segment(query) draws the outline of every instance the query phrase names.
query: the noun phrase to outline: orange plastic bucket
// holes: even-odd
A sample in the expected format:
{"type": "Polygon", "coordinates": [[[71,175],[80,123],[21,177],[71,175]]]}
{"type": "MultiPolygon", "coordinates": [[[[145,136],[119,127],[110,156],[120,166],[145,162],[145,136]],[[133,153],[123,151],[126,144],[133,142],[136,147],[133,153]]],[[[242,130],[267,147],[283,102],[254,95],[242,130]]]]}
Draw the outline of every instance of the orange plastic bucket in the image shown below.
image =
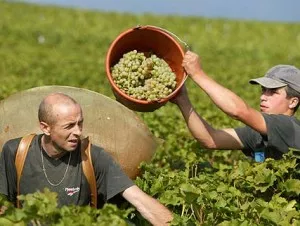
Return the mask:
{"type": "Polygon", "coordinates": [[[184,83],[186,74],[182,66],[182,62],[184,54],[184,50],[174,37],[164,30],[158,27],[146,25],[148,26],[140,26],[129,29],[123,32],[113,41],[108,50],[106,57],[106,73],[117,101],[118,101],[130,109],[135,111],[146,112],[151,112],[165,105],[180,89],[184,83]],[[165,98],[157,101],[150,101],[134,99],[118,88],[114,82],[111,73],[111,68],[122,58],[124,54],[135,49],[139,52],[152,52],[160,58],[164,59],[168,64],[176,75],[176,80],[177,84],[175,90],[165,98]]]}

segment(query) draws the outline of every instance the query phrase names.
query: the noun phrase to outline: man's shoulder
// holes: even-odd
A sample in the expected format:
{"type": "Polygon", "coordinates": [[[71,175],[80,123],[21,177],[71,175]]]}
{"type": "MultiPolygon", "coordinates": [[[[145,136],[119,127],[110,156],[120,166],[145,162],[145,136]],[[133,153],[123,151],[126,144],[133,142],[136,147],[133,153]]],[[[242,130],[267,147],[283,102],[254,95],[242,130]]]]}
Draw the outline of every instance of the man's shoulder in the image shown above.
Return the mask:
{"type": "Polygon", "coordinates": [[[114,162],[114,160],[111,154],[105,150],[100,146],[92,144],[91,147],[91,155],[93,163],[100,163],[104,166],[106,166],[114,162]]]}
{"type": "MultiPolygon", "coordinates": [[[[264,118],[269,132],[274,130],[283,131],[290,131],[290,130],[298,127],[300,131],[300,121],[296,118],[297,117],[280,114],[272,114],[262,113],[262,114],[264,118]]],[[[234,128],[239,137],[242,136],[260,136],[259,132],[255,131],[255,130],[248,126],[234,128]]]]}
{"type": "Polygon", "coordinates": [[[268,122],[274,123],[272,122],[279,123],[286,123],[291,122],[296,123],[300,125],[300,121],[294,116],[285,115],[281,114],[264,114],[263,112],[263,116],[268,124],[268,122]]]}
{"type": "Polygon", "coordinates": [[[292,117],[292,123],[294,127],[296,132],[300,133],[300,119],[299,121],[296,117],[292,117]]]}
{"type": "Polygon", "coordinates": [[[103,151],[104,150],[101,146],[91,143],[91,150],[94,151],[103,151]]]}
{"type": "Polygon", "coordinates": [[[22,138],[23,137],[16,137],[18,138],[14,138],[10,139],[4,143],[4,147],[17,147],[19,144],[22,138]]]}
{"type": "Polygon", "coordinates": [[[96,158],[106,158],[108,154],[102,147],[94,144],[91,144],[91,155],[93,159],[96,158]]]}
{"type": "MultiPolygon", "coordinates": [[[[15,137],[17,138],[13,138],[6,141],[3,146],[3,151],[5,151],[5,150],[9,151],[9,150],[13,152],[17,151],[18,145],[19,145],[21,140],[24,137],[15,137]]],[[[38,136],[42,135],[40,134],[39,134],[33,139],[38,139],[38,136]]]]}
{"type": "Polygon", "coordinates": [[[291,116],[285,115],[279,114],[281,115],[266,115],[264,116],[268,127],[268,130],[273,131],[277,131],[277,133],[280,132],[281,134],[285,133],[290,135],[293,134],[297,136],[299,133],[300,135],[300,122],[295,116],[291,116]]]}
{"type": "Polygon", "coordinates": [[[300,121],[297,117],[293,116],[291,117],[293,122],[298,123],[296,124],[300,125],[300,121]]]}
{"type": "Polygon", "coordinates": [[[17,137],[19,138],[14,138],[9,140],[5,142],[2,148],[2,152],[4,156],[6,156],[5,158],[9,157],[7,156],[12,156],[12,157],[16,155],[17,149],[19,144],[22,137],[17,137]]]}

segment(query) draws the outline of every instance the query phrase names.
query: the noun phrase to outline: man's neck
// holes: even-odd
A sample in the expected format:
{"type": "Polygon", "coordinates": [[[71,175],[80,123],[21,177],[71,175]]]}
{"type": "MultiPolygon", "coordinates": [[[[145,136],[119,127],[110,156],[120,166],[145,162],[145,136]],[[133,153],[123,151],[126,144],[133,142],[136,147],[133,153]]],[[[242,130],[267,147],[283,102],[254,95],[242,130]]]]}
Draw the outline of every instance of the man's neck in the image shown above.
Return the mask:
{"type": "Polygon", "coordinates": [[[47,135],[43,135],[41,139],[41,145],[42,147],[45,151],[48,156],[54,159],[58,159],[62,157],[66,154],[67,154],[67,151],[62,150],[55,148],[52,141],[45,136],[47,135]]]}

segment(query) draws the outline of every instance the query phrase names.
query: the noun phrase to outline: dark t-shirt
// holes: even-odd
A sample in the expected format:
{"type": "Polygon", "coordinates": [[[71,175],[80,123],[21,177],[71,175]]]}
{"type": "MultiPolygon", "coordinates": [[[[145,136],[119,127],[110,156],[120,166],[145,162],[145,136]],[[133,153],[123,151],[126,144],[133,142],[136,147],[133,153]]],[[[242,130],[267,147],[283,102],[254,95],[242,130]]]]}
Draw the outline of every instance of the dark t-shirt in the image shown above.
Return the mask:
{"type": "Polygon", "coordinates": [[[266,123],[267,129],[267,135],[263,135],[254,130],[248,126],[240,128],[236,128],[235,130],[240,139],[244,146],[243,151],[246,155],[255,158],[255,153],[263,153],[264,158],[269,158],[278,159],[282,158],[283,154],[288,152],[290,148],[300,149],[300,122],[296,118],[292,116],[280,115],[273,115],[263,114],[266,123]]]}
{"type": "MultiPolygon", "coordinates": [[[[49,157],[41,147],[41,135],[34,137],[26,158],[20,182],[20,194],[26,194],[35,192],[38,190],[42,191],[46,187],[52,191],[58,193],[58,206],[75,204],[76,205],[87,205],[90,201],[90,188],[81,166],[81,156],[80,147],[76,150],[69,153],[57,160],[49,157]],[[52,184],[56,184],[61,183],[57,186],[54,186],[49,183],[43,171],[41,154],[43,156],[44,166],[47,177],[52,184]],[[68,166],[69,158],[70,162],[68,166]]],[[[107,201],[126,189],[134,185],[133,181],[124,173],[117,163],[113,160],[111,156],[98,146],[92,145],[91,150],[92,160],[96,178],[98,194],[98,206],[100,207],[107,201]]],[[[16,151],[21,138],[6,141],[1,154],[0,163],[0,193],[6,195],[10,201],[15,202],[16,198],[16,174],[15,161],[16,151]]]]}

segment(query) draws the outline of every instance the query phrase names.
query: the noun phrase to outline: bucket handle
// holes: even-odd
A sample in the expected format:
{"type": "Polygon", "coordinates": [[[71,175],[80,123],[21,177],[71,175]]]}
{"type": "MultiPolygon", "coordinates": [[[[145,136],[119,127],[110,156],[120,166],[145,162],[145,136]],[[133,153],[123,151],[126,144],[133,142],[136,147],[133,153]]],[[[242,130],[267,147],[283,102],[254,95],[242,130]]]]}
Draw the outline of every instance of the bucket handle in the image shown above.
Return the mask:
{"type": "Polygon", "coordinates": [[[176,38],[179,42],[183,44],[185,48],[185,51],[187,51],[191,50],[191,48],[186,42],[181,39],[175,34],[170,31],[160,27],[151,25],[146,25],[144,26],[138,25],[134,28],[137,29],[139,29],[143,27],[152,27],[163,31],[176,38]]]}

